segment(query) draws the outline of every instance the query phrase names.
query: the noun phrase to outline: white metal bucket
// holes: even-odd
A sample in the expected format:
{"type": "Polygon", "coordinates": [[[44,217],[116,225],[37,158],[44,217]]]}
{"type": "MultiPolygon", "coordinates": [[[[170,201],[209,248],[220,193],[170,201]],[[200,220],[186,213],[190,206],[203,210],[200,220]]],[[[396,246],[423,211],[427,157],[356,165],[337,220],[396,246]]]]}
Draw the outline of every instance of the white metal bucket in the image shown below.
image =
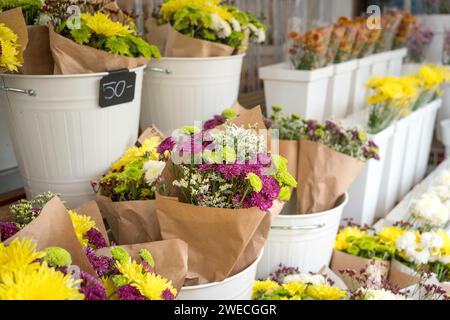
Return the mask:
{"type": "Polygon", "coordinates": [[[69,75],[2,75],[5,87],[23,90],[34,90],[35,96],[25,93],[9,91],[5,94],[6,100],[1,101],[7,105],[8,120],[15,153],[27,196],[32,197],[49,190],[60,193],[69,207],[75,207],[93,198],[93,192],[89,181],[98,178],[107,171],[112,162],[116,161],[128,147],[134,144],[137,138],[144,66],[131,70],[137,73],[134,101],[105,108],[99,108],[99,80],[108,73],[69,75]]]}
{"type": "Polygon", "coordinates": [[[405,48],[400,48],[402,49],[398,49],[391,51],[391,56],[389,61],[388,62],[388,68],[387,75],[392,76],[399,76],[403,73],[402,72],[403,61],[407,54],[407,49],[405,48]]]}
{"type": "Polygon", "coordinates": [[[305,118],[310,118],[320,120],[324,119],[327,97],[326,93],[328,89],[329,79],[333,75],[334,69],[333,65],[323,68],[309,71],[307,70],[295,70],[290,67],[288,63],[280,63],[273,65],[259,68],[259,76],[264,82],[264,87],[266,102],[269,112],[271,112],[271,106],[275,105],[279,105],[283,106],[286,113],[296,113],[305,118]]]}
{"type": "MultiPolygon", "coordinates": [[[[0,172],[11,169],[17,167],[17,162],[14,153],[11,139],[8,128],[7,117],[7,113],[6,106],[2,103],[0,106],[0,172]]],[[[0,92],[0,101],[5,99],[3,96],[4,93],[0,92]]]]}
{"type": "Polygon", "coordinates": [[[211,283],[202,285],[190,286],[182,287],[176,300],[252,300],[252,291],[256,275],[257,266],[264,252],[261,252],[257,259],[247,268],[241,272],[220,282],[211,283]]]}
{"type": "Polygon", "coordinates": [[[424,115],[423,120],[422,133],[420,138],[420,142],[419,149],[417,156],[417,165],[415,175],[414,184],[419,183],[425,177],[428,165],[430,154],[435,125],[437,114],[442,105],[442,101],[443,100],[439,99],[432,102],[426,106],[424,106],[424,115]]]}
{"type": "Polygon", "coordinates": [[[243,60],[244,55],[238,55],[222,57],[190,58],[162,58],[158,60],[152,60],[144,78],[143,98],[140,122],[142,129],[152,124],[156,124],[158,128],[168,135],[174,130],[184,125],[193,125],[197,122],[206,120],[230,107],[237,101],[243,60]]]}
{"type": "Polygon", "coordinates": [[[341,118],[345,116],[350,112],[349,107],[352,91],[351,93],[352,85],[352,79],[354,72],[358,67],[358,59],[349,61],[333,65],[334,69],[334,73],[329,82],[328,93],[325,113],[324,117],[325,119],[336,118],[341,118]]]}
{"type": "Polygon", "coordinates": [[[272,224],[265,246],[263,256],[258,266],[257,277],[264,279],[271,273],[275,271],[280,263],[286,266],[295,267],[299,267],[302,272],[318,272],[324,265],[328,265],[331,259],[334,242],[339,226],[342,213],[348,199],[348,195],[346,194],[339,199],[336,207],[330,210],[319,213],[311,214],[303,214],[279,215],[272,224]]]}

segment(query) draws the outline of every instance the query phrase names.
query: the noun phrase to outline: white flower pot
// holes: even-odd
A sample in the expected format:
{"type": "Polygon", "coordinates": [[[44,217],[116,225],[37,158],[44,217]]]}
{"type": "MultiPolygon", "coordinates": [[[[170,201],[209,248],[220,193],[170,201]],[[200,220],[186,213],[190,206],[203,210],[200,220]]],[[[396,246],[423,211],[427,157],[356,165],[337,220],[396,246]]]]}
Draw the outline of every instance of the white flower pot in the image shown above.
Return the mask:
{"type": "Polygon", "coordinates": [[[193,125],[197,122],[206,120],[232,106],[237,100],[243,59],[244,55],[233,55],[235,56],[196,58],[165,58],[150,61],[148,70],[144,78],[142,108],[140,122],[141,128],[145,128],[152,124],[156,125],[164,134],[169,135],[176,129],[184,125],[193,125]]]}
{"type": "Polygon", "coordinates": [[[423,117],[422,132],[420,137],[419,150],[417,154],[417,163],[415,175],[414,184],[420,183],[425,176],[427,170],[430,153],[434,132],[435,125],[436,121],[436,117],[439,110],[442,106],[442,99],[438,99],[423,107],[424,112],[423,117]]]}
{"type": "Polygon", "coordinates": [[[391,51],[391,56],[389,61],[388,62],[388,66],[387,75],[392,76],[400,76],[402,73],[402,69],[403,61],[407,54],[407,49],[405,48],[400,48],[402,49],[398,49],[391,51]]]}
{"type": "Polygon", "coordinates": [[[388,66],[389,68],[389,62],[393,56],[392,51],[388,51],[386,52],[378,53],[373,55],[372,58],[373,58],[373,62],[371,72],[371,77],[382,77],[387,76],[389,71],[388,66]]]}
{"type": "Polygon", "coordinates": [[[333,118],[341,118],[347,115],[350,110],[349,109],[350,100],[352,92],[352,79],[354,72],[358,67],[358,59],[349,61],[333,65],[334,69],[334,73],[329,82],[326,106],[324,118],[326,119],[333,118]]]}
{"type": "Polygon", "coordinates": [[[334,208],[324,212],[312,214],[303,214],[279,215],[272,224],[264,249],[264,254],[258,266],[257,277],[264,279],[271,273],[275,271],[280,263],[286,266],[293,267],[297,267],[304,272],[318,272],[324,265],[328,265],[331,259],[335,239],[339,226],[343,210],[348,200],[348,195],[346,194],[338,200],[338,205],[334,208]]]}
{"type": "Polygon", "coordinates": [[[105,108],[99,108],[99,81],[106,73],[67,75],[1,75],[7,88],[30,89],[35,90],[36,96],[10,91],[6,93],[6,99],[1,102],[7,106],[7,121],[9,125],[15,153],[27,196],[32,197],[49,190],[60,193],[69,207],[75,207],[95,197],[89,181],[98,178],[107,171],[112,162],[116,161],[128,147],[134,144],[137,138],[144,67],[133,69],[137,74],[134,101],[105,108]]]}
{"type": "MultiPolygon", "coordinates": [[[[382,176],[385,166],[388,151],[393,139],[394,129],[392,125],[384,130],[370,137],[378,145],[380,152],[380,160],[376,160],[372,159],[366,162],[364,168],[348,190],[349,200],[344,210],[343,217],[348,218],[353,218],[356,223],[372,225],[374,221],[380,190],[383,186],[381,184],[382,176]]],[[[353,126],[363,124],[367,122],[368,114],[368,109],[352,115],[342,120],[342,124],[353,126]]]]}
{"type": "Polygon", "coordinates": [[[353,95],[350,100],[349,111],[350,114],[359,111],[365,104],[367,93],[366,84],[370,79],[372,75],[372,66],[375,61],[374,56],[372,55],[367,57],[357,60],[358,65],[353,74],[352,81],[351,91],[353,95]]]}
{"type": "Polygon", "coordinates": [[[267,108],[270,113],[272,105],[279,105],[283,106],[286,113],[296,113],[305,118],[310,118],[320,120],[324,120],[325,111],[325,107],[327,100],[327,93],[330,77],[333,75],[334,69],[333,65],[323,68],[309,71],[305,70],[293,70],[288,63],[280,63],[273,65],[259,68],[259,76],[264,82],[264,88],[267,108]]]}
{"type": "Polygon", "coordinates": [[[258,258],[247,268],[241,272],[220,282],[210,283],[202,285],[190,286],[182,287],[176,300],[252,300],[252,291],[256,275],[257,266],[263,254],[262,251],[258,258]]]}
{"type": "Polygon", "coordinates": [[[426,61],[433,63],[442,63],[442,56],[444,41],[444,32],[446,27],[450,29],[450,14],[436,14],[434,15],[425,15],[421,17],[424,24],[430,28],[433,32],[434,36],[432,41],[428,47],[426,53],[426,61]]]}

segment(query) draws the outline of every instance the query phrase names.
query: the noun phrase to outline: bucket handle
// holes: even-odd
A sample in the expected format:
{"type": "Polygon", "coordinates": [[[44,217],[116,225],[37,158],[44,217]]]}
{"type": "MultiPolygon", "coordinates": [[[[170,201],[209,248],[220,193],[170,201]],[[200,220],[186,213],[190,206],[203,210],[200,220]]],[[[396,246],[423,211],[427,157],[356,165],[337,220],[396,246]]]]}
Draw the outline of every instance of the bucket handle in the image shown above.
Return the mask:
{"type": "Polygon", "coordinates": [[[26,94],[30,96],[37,96],[37,94],[35,90],[33,89],[24,89],[12,88],[1,86],[0,85],[0,90],[6,91],[9,92],[19,93],[26,94]]]}
{"type": "Polygon", "coordinates": [[[313,230],[320,229],[325,227],[325,224],[315,224],[315,225],[297,226],[271,226],[271,229],[282,230],[297,230],[295,231],[302,230],[313,230]]]}
{"type": "Polygon", "coordinates": [[[153,72],[155,72],[167,74],[172,74],[172,71],[168,69],[164,68],[152,67],[148,67],[149,70],[153,72]]]}

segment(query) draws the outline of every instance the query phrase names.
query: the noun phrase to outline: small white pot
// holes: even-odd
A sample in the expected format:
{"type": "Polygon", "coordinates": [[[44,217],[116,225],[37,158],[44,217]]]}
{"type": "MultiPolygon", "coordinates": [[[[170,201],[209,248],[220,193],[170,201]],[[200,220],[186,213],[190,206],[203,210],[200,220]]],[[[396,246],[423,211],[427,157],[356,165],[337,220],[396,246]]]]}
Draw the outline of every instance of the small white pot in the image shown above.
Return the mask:
{"type": "Polygon", "coordinates": [[[344,194],[338,201],[338,205],[333,209],[319,213],[311,214],[301,214],[279,215],[272,224],[264,249],[264,254],[258,266],[257,277],[263,279],[276,270],[280,263],[286,266],[293,267],[297,267],[303,272],[318,272],[324,265],[328,265],[331,259],[335,239],[339,226],[343,210],[348,200],[348,195],[344,194]]]}
{"type": "Polygon", "coordinates": [[[162,58],[158,60],[153,60],[149,63],[147,72],[144,78],[142,106],[140,121],[141,129],[154,124],[166,135],[170,135],[176,129],[184,125],[195,125],[202,121],[207,120],[220,113],[225,109],[231,107],[237,100],[239,89],[241,72],[244,54],[222,57],[190,58],[162,58]]]}
{"type": "Polygon", "coordinates": [[[444,32],[446,27],[450,28],[450,14],[434,14],[432,15],[425,15],[421,17],[424,25],[426,25],[433,31],[434,35],[433,39],[427,49],[426,56],[426,61],[433,63],[442,63],[442,57],[444,41],[444,32]]]}
{"type": "Polygon", "coordinates": [[[372,65],[374,64],[375,60],[373,55],[357,60],[358,65],[353,74],[352,80],[351,91],[353,94],[350,100],[349,111],[350,114],[358,112],[365,104],[365,100],[367,95],[367,91],[366,84],[370,79],[372,75],[372,65]]]}
{"type": "Polygon", "coordinates": [[[341,118],[346,116],[350,112],[349,107],[351,97],[352,83],[352,79],[354,72],[358,67],[358,59],[349,61],[333,65],[334,69],[334,73],[330,80],[328,88],[328,93],[324,118],[326,119],[335,118],[341,118]]]}
{"type": "Polygon", "coordinates": [[[405,48],[400,48],[402,49],[398,49],[391,51],[391,56],[389,61],[388,62],[388,66],[387,75],[392,76],[400,76],[402,73],[402,69],[403,61],[407,54],[407,49],[405,48]]]}
{"type": "Polygon", "coordinates": [[[305,118],[310,118],[320,120],[324,119],[328,87],[330,78],[333,75],[334,69],[333,65],[323,68],[309,71],[305,70],[293,70],[288,63],[280,63],[273,65],[259,68],[259,76],[264,82],[264,88],[267,108],[270,113],[272,105],[279,105],[283,106],[286,113],[296,113],[305,118]]]}
{"type": "Polygon", "coordinates": [[[127,148],[133,145],[137,139],[144,67],[131,70],[136,72],[135,98],[131,102],[104,108],[99,108],[99,80],[108,73],[68,75],[2,75],[5,86],[13,89],[34,90],[35,96],[22,92],[7,91],[0,102],[7,107],[7,119],[15,153],[26,193],[29,198],[50,190],[60,194],[69,207],[75,207],[94,198],[90,182],[105,173],[113,162],[117,160],[127,148]]]}
{"type": "Polygon", "coordinates": [[[220,282],[210,283],[202,285],[190,286],[182,287],[176,300],[252,300],[252,291],[256,275],[257,266],[263,254],[262,251],[258,258],[247,268],[241,272],[220,282]]]}

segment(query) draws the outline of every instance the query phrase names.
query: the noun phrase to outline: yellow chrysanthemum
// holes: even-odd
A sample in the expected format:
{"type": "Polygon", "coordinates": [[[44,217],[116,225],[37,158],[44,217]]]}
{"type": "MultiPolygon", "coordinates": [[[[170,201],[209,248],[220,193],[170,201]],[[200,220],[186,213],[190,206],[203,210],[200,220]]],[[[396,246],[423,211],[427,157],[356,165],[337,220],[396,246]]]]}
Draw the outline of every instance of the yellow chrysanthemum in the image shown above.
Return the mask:
{"type": "Polygon", "coordinates": [[[307,287],[307,285],[298,281],[294,281],[294,282],[287,283],[282,285],[284,289],[288,292],[290,296],[301,296],[305,291],[307,287]]]}
{"type": "Polygon", "coordinates": [[[0,23],[0,38],[2,41],[13,42],[17,42],[18,38],[16,34],[9,28],[4,24],[2,23],[0,23]]]}
{"type": "Polygon", "coordinates": [[[168,289],[175,297],[178,291],[173,287],[168,279],[164,278],[159,275],[152,273],[145,273],[143,281],[137,281],[131,284],[133,286],[139,290],[139,292],[149,300],[162,300],[162,293],[168,289]]]}
{"type": "Polygon", "coordinates": [[[440,251],[442,256],[450,256],[450,237],[447,232],[446,232],[442,230],[439,230],[435,233],[438,235],[442,237],[443,241],[443,246],[442,246],[440,251]]]}
{"type": "Polygon", "coordinates": [[[99,35],[103,35],[107,37],[118,36],[125,36],[133,33],[133,31],[127,26],[119,22],[115,22],[110,19],[107,15],[100,12],[94,14],[84,13],[81,14],[81,18],[91,30],[95,33],[99,35]]]}
{"type": "Polygon", "coordinates": [[[0,300],[84,300],[84,295],[79,292],[78,287],[82,280],[75,280],[69,275],[65,275],[61,272],[49,267],[44,263],[35,269],[31,269],[17,270],[13,272],[2,272],[0,278],[0,300]]]}
{"type": "Polygon", "coordinates": [[[440,67],[433,65],[423,65],[419,70],[416,76],[421,87],[425,90],[435,89],[442,83],[446,80],[448,70],[444,67],[440,67]]]}
{"type": "Polygon", "coordinates": [[[144,280],[144,270],[142,266],[135,261],[133,260],[129,257],[128,259],[124,259],[123,261],[116,261],[116,266],[119,272],[126,278],[131,282],[132,281],[138,282],[144,280]]]}
{"type": "Polygon", "coordinates": [[[80,215],[75,212],[71,210],[68,210],[76,235],[80,244],[84,247],[88,246],[88,239],[85,239],[84,236],[91,228],[95,228],[95,222],[88,216],[84,215],[80,215]]]}
{"type": "MultiPolygon", "coordinates": [[[[391,77],[373,78],[366,84],[367,88],[374,90],[372,94],[366,98],[366,103],[370,105],[382,104],[387,104],[393,107],[401,108],[405,107],[409,107],[412,102],[416,99],[418,94],[417,89],[417,78],[409,76],[407,77],[391,77]]],[[[405,110],[400,109],[404,116],[405,110]]]]}
{"type": "Polygon", "coordinates": [[[29,266],[36,268],[40,265],[33,261],[44,257],[46,253],[42,252],[36,251],[36,244],[32,243],[32,239],[15,239],[7,246],[0,242],[0,273],[11,271],[16,271],[29,266]]]}
{"type": "Polygon", "coordinates": [[[220,5],[220,0],[167,0],[161,7],[161,11],[164,21],[170,21],[172,15],[188,6],[194,6],[199,8],[203,11],[213,14],[216,13],[223,19],[228,21],[232,19],[232,15],[221,6],[220,5]]]}
{"type": "Polygon", "coordinates": [[[348,227],[339,232],[336,238],[334,246],[335,249],[341,251],[345,250],[352,246],[350,242],[348,242],[349,237],[360,238],[366,235],[368,233],[364,231],[363,231],[356,227],[348,227]]]}
{"type": "Polygon", "coordinates": [[[406,232],[406,230],[396,227],[384,227],[378,234],[378,236],[383,243],[387,245],[394,246],[395,246],[396,241],[399,237],[404,235],[406,232]]]}
{"type": "Polygon", "coordinates": [[[158,160],[159,156],[157,152],[157,148],[161,140],[160,137],[155,136],[149,139],[148,139],[143,142],[141,147],[136,147],[134,146],[129,148],[119,160],[113,164],[112,163],[111,169],[117,171],[128,164],[143,157],[145,155],[149,155],[148,160],[158,160]]]}
{"type": "Polygon", "coordinates": [[[21,65],[20,50],[19,51],[20,46],[17,42],[17,35],[9,28],[5,25],[0,23],[0,68],[5,68],[9,71],[18,71],[18,69],[21,65]]]}
{"type": "Polygon", "coordinates": [[[279,284],[276,282],[269,279],[268,279],[264,281],[255,281],[252,292],[252,295],[253,299],[257,299],[261,293],[263,293],[267,295],[271,295],[273,292],[279,288],[279,284]]]}
{"type": "Polygon", "coordinates": [[[109,301],[110,300],[118,300],[117,289],[117,288],[114,282],[111,277],[108,277],[104,278],[100,278],[100,280],[105,289],[106,295],[109,301]]]}
{"type": "Polygon", "coordinates": [[[312,298],[318,300],[338,300],[343,299],[346,295],[346,291],[342,290],[337,287],[334,287],[322,284],[318,285],[310,287],[308,287],[307,292],[307,294],[312,298]]]}

